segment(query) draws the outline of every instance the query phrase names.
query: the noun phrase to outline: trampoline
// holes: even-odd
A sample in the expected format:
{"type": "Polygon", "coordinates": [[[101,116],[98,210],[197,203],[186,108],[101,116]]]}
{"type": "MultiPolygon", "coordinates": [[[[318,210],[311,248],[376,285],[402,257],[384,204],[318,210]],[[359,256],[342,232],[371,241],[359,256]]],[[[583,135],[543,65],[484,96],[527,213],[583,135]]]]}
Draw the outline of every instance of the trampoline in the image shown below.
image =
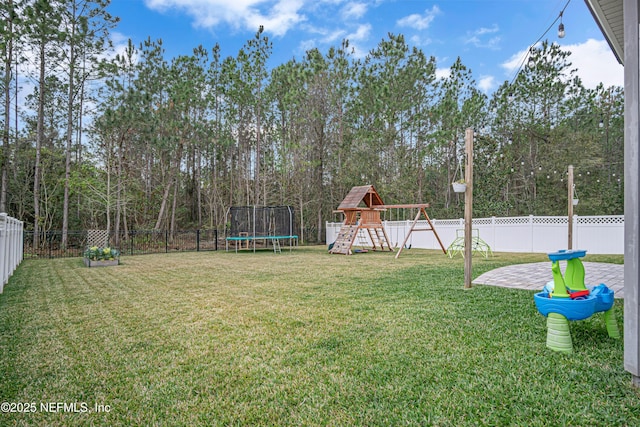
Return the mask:
{"type": "Polygon", "coordinates": [[[226,221],[229,225],[226,238],[226,250],[229,250],[230,245],[234,246],[236,251],[244,249],[255,251],[259,244],[261,248],[273,248],[274,253],[281,253],[281,242],[286,244],[288,241],[289,250],[297,246],[298,236],[295,231],[295,218],[293,206],[235,206],[228,209],[226,221]]]}

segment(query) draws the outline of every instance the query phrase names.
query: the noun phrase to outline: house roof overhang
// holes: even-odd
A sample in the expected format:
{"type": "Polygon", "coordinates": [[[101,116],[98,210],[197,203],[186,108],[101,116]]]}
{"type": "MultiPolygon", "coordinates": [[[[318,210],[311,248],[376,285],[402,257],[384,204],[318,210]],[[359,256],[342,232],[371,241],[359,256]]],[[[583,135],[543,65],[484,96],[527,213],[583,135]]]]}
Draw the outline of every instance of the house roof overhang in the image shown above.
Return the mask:
{"type": "Polygon", "coordinates": [[[624,27],[623,0],[584,0],[606,39],[619,63],[623,65],[624,51],[624,27]]]}

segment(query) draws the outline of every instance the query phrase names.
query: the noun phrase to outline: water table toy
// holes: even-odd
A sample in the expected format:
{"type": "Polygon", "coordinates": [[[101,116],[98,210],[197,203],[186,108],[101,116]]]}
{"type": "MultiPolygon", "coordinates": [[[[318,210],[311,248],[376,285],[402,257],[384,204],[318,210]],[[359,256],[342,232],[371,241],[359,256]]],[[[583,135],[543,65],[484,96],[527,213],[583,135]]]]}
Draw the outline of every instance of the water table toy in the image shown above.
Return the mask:
{"type": "Polygon", "coordinates": [[[614,306],[614,292],[604,284],[600,284],[589,289],[584,284],[585,270],[581,260],[586,254],[586,250],[560,250],[556,252],[547,254],[552,263],[553,286],[549,282],[541,292],[534,294],[534,302],[539,312],[547,318],[547,347],[555,351],[566,353],[571,353],[573,349],[569,326],[569,321],[573,321],[586,319],[598,312],[604,312],[605,323],[609,337],[617,339],[621,336],[615,319],[614,306]],[[559,263],[562,259],[567,263],[563,278],[559,263]]]}

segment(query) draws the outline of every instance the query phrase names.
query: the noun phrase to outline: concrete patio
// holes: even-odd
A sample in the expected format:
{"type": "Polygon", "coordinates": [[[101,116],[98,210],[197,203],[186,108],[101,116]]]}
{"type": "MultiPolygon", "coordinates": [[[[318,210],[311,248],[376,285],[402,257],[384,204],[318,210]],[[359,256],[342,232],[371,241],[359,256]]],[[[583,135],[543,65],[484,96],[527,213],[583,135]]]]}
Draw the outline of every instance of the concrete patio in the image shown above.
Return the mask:
{"type": "MultiPolygon", "coordinates": [[[[545,284],[553,280],[551,269],[551,262],[542,262],[538,263],[516,264],[492,270],[481,275],[471,282],[477,284],[532,290],[541,290],[545,284]]],[[[604,283],[615,292],[615,298],[624,298],[624,265],[620,264],[616,264],[592,262],[584,262],[585,272],[585,284],[588,286],[604,283]]],[[[566,263],[561,261],[561,269],[564,275],[566,263]]]]}

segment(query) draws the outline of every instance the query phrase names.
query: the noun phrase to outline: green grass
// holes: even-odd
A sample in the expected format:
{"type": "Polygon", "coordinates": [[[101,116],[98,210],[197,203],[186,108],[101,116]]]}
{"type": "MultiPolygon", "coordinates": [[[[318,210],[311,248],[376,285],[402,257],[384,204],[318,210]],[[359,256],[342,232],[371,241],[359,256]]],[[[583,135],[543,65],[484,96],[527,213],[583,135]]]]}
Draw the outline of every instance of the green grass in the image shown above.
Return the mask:
{"type": "MultiPolygon", "coordinates": [[[[532,292],[483,286],[463,290],[463,259],[451,259],[437,252],[412,249],[396,260],[391,253],[372,253],[350,256],[328,255],[323,248],[300,248],[283,254],[216,252],[124,257],[121,267],[85,268],[81,259],[27,260],[19,267],[0,297],[0,402],[36,402],[36,414],[0,414],[0,425],[66,426],[85,425],[215,426],[219,425],[366,426],[413,425],[461,426],[472,425],[585,426],[640,425],[640,396],[623,367],[623,341],[608,339],[602,315],[571,324],[575,354],[568,356],[546,350],[546,321],[534,308],[532,292]],[[88,413],[47,413],[40,409],[40,402],[87,403],[88,413]],[[94,413],[94,404],[108,405],[109,412],[94,413]]],[[[546,255],[498,254],[488,260],[474,257],[474,277],[490,269],[514,263],[546,261],[546,255]]],[[[618,321],[622,328],[622,301],[616,301],[618,321]]],[[[622,257],[607,257],[608,261],[621,262],[622,257]]]]}

